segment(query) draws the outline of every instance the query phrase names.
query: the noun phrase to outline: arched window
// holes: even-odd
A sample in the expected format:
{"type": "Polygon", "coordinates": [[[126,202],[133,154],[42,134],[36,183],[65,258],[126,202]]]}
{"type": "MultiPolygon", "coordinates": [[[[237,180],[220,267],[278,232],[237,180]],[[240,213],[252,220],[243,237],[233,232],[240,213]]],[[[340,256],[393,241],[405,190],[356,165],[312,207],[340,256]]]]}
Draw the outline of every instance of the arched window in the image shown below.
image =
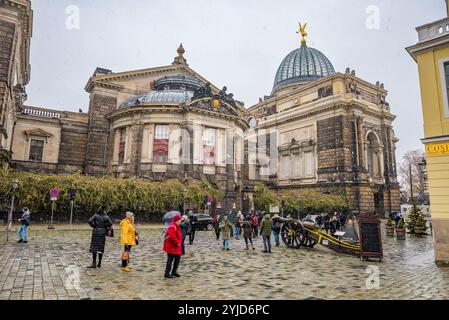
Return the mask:
{"type": "Polygon", "coordinates": [[[381,165],[381,147],[377,137],[372,131],[367,136],[366,150],[367,158],[367,168],[369,173],[371,177],[376,178],[382,178],[381,165]]]}
{"type": "Polygon", "coordinates": [[[126,137],[126,128],[121,128],[119,131],[120,138],[119,139],[119,145],[118,162],[119,164],[123,164],[124,163],[125,155],[126,137]]]}

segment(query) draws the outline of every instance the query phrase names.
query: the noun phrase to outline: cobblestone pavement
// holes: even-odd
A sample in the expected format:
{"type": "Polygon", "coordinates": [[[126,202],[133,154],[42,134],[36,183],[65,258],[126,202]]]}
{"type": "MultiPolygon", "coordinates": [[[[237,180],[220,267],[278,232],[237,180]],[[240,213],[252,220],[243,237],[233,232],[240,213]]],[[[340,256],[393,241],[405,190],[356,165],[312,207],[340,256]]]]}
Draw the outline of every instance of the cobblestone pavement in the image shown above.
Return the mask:
{"type": "MultiPolygon", "coordinates": [[[[221,251],[221,242],[215,240],[214,232],[198,231],[193,247],[187,246],[187,254],[181,260],[179,271],[181,278],[167,280],[162,277],[166,259],[160,240],[162,229],[141,229],[141,244],[133,249],[131,259],[132,273],[125,273],[120,270],[121,249],[116,238],[107,238],[106,252],[101,269],[85,269],[91,261],[89,252],[90,234],[89,230],[69,231],[59,231],[31,230],[29,244],[8,243],[0,242],[0,299],[241,299],[449,299],[449,268],[440,268],[435,265],[431,237],[417,238],[408,236],[404,243],[391,238],[383,238],[384,258],[382,262],[363,262],[355,257],[336,254],[323,248],[293,250],[284,246],[274,247],[272,255],[262,253],[262,242],[260,238],[255,241],[256,251],[245,251],[243,240],[231,240],[231,251],[221,251]],[[379,289],[368,289],[366,284],[371,266],[379,268],[379,289]],[[66,280],[78,267],[80,271],[80,288],[66,286],[66,280]]],[[[0,233],[0,239],[4,239],[4,233],[0,233]]]]}

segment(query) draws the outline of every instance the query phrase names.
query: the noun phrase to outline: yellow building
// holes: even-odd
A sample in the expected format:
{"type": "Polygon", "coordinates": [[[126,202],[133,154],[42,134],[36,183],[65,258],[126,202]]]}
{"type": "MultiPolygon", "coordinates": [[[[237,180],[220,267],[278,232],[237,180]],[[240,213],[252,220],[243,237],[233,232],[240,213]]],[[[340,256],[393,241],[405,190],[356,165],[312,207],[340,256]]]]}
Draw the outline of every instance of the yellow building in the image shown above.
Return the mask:
{"type": "Polygon", "coordinates": [[[418,64],[422,103],[425,138],[421,140],[425,144],[429,184],[429,193],[431,205],[434,239],[435,257],[436,263],[445,265],[449,264],[449,4],[446,0],[448,14],[446,18],[416,28],[419,39],[418,43],[406,49],[418,64]]]}

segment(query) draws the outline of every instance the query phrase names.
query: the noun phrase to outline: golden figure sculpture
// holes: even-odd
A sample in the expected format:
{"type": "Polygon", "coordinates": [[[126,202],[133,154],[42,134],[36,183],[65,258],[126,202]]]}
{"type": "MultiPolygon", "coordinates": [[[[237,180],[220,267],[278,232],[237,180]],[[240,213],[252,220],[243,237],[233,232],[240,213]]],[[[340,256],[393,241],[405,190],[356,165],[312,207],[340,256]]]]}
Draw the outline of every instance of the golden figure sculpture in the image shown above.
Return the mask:
{"type": "Polygon", "coordinates": [[[304,37],[308,36],[308,34],[305,30],[307,26],[307,23],[306,23],[303,25],[302,26],[300,22],[299,24],[299,30],[295,33],[301,34],[302,37],[301,42],[301,43],[305,45],[306,43],[306,38],[304,37]]]}

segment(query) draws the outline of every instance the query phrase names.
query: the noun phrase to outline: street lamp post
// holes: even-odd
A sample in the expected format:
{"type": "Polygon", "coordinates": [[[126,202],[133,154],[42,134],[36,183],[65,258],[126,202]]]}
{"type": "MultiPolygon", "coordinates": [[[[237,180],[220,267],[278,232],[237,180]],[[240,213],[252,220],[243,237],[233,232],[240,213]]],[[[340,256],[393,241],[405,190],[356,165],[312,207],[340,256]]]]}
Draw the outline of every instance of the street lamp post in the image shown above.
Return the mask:
{"type": "Polygon", "coordinates": [[[187,193],[187,189],[184,188],[183,191],[183,214],[186,214],[186,201],[187,193]]]}
{"type": "Polygon", "coordinates": [[[413,192],[413,188],[412,173],[411,163],[409,163],[409,171],[410,185],[411,201],[413,206],[415,206],[415,204],[413,192]]]}
{"type": "Polygon", "coordinates": [[[7,233],[6,240],[8,243],[9,239],[9,232],[12,226],[12,216],[14,208],[15,192],[19,185],[19,181],[17,179],[13,179],[12,184],[12,190],[13,192],[11,200],[11,205],[10,210],[8,216],[7,233]]]}
{"type": "Polygon", "coordinates": [[[422,191],[423,197],[422,201],[425,202],[427,202],[427,193],[428,195],[427,188],[427,174],[426,176],[427,170],[427,163],[425,158],[422,158],[421,162],[418,163],[419,170],[420,172],[420,176],[422,183],[423,190],[422,191]]]}
{"type": "Polygon", "coordinates": [[[69,191],[70,201],[71,205],[70,220],[70,227],[72,227],[72,223],[74,207],[74,203],[76,196],[76,189],[74,188],[70,188],[69,191]]]}

